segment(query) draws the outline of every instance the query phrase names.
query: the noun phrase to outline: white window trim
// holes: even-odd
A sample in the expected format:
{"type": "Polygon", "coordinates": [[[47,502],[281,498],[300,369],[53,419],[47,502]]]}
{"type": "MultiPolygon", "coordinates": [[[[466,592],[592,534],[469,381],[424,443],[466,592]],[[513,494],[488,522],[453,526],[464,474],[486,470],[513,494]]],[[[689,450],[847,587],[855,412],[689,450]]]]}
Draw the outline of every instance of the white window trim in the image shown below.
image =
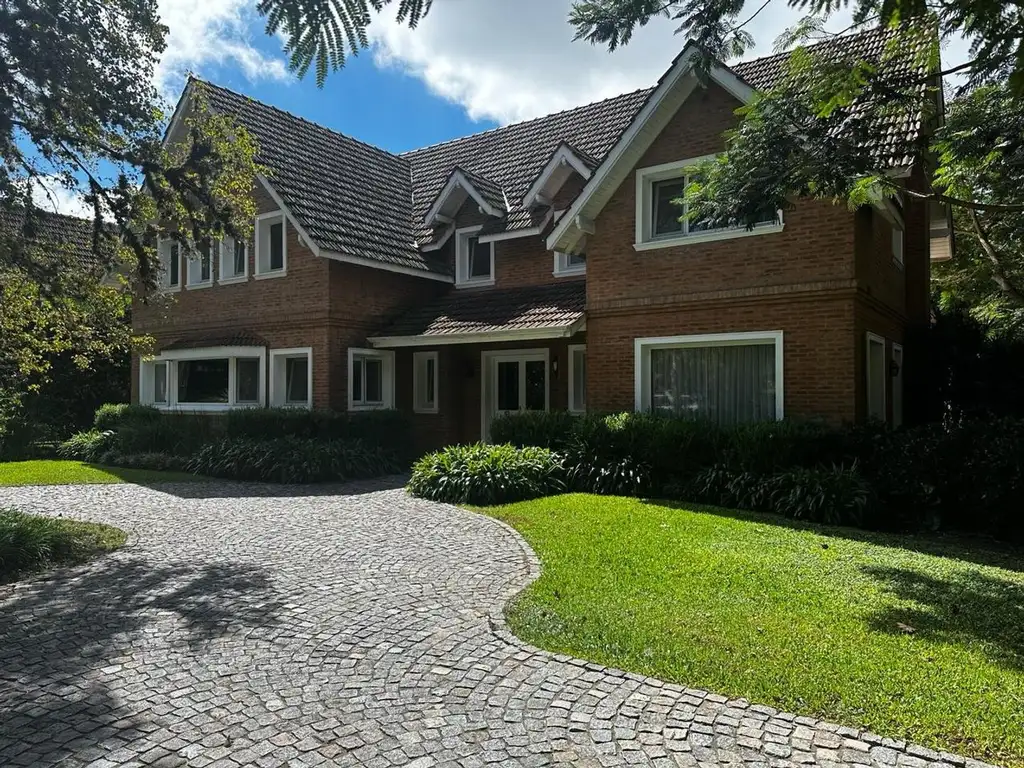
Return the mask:
{"type": "Polygon", "coordinates": [[[480,433],[482,442],[489,442],[489,428],[496,409],[491,392],[495,384],[494,376],[496,363],[500,361],[514,361],[523,364],[527,362],[543,360],[545,368],[545,403],[544,412],[550,412],[551,380],[551,372],[550,347],[542,348],[514,349],[481,351],[481,387],[480,391],[481,429],[480,433]]]}
{"type": "Polygon", "coordinates": [[[246,255],[244,269],[242,275],[234,275],[227,277],[223,277],[230,272],[225,269],[225,262],[229,259],[233,262],[234,255],[233,250],[234,245],[237,241],[229,236],[227,236],[218,241],[219,262],[218,269],[218,284],[225,285],[246,282],[249,276],[249,259],[250,255],[249,244],[243,241],[246,255]],[[229,239],[232,246],[231,253],[226,253],[225,244],[229,239]]]}
{"type": "Polygon", "coordinates": [[[429,352],[414,352],[413,357],[413,409],[415,413],[430,414],[438,414],[439,388],[439,358],[437,350],[429,352]],[[432,406],[423,406],[418,403],[418,394],[420,389],[421,361],[425,371],[427,361],[433,359],[434,367],[433,377],[434,383],[434,401],[432,406]]]}
{"type": "MultiPolygon", "coordinates": [[[[169,284],[169,260],[165,263],[163,252],[165,243],[171,245],[177,243],[173,238],[165,237],[158,238],[157,253],[158,259],[161,269],[159,292],[164,293],[170,293],[182,291],[183,282],[181,248],[179,243],[178,266],[178,283],[174,285],[169,284]]],[[[170,255],[168,252],[168,260],[170,255]]]]}
{"type": "MultiPolygon", "coordinates": [[[[585,412],[586,408],[578,405],[574,399],[574,387],[575,371],[574,352],[581,351],[586,355],[586,344],[576,344],[574,345],[568,345],[567,351],[568,355],[568,409],[570,412],[579,413],[585,412]]],[[[586,386],[584,381],[584,387],[586,386]]]]}
{"type": "Polygon", "coordinates": [[[586,264],[578,265],[569,265],[569,258],[573,255],[564,252],[554,251],[554,268],[552,274],[556,277],[562,277],[577,276],[586,274],[586,264]]]}
{"type": "Polygon", "coordinates": [[[889,358],[886,354],[886,338],[871,332],[866,332],[865,353],[865,397],[866,415],[869,420],[873,417],[870,411],[871,359],[871,341],[882,343],[882,357],[883,363],[881,397],[882,395],[881,408],[882,414],[881,421],[888,422],[888,400],[886,391],[888,387],[888,362],[889,358]]]}
{"type": "Polygon", "coordinates": [[[387,410],[394,408],[394,363],[395,355],[394,351],[349,347],[348,352],[348,411],[387,410]],[[354,402],[353,362],[356,356],[367,358],[377,358],[382,360],[382,393],[383,401],[379,403],[354,402]]]}
{"type": "Polygon", "coordinates": [[[265,347],[210,347],[204,348],[168,351],[157,355],[143,358],[140,363],[139,386],[139,404],[150,405],[164,411],[187,412],[220,412],[234,409],[264,407],[267,401],[266,373],[267,351],[265,347]],[[178,403],[178,379],[177,362],[186,360],[214,359],[227,358],[229,362],[228,385],[229,403],[178,403]],[[257,402],[236,403],[236,360],[238,358],[259,358],[259,385],[257,402]],[[153,366],[157,362],[167,362],[167,404],[154,403],[147,395],[151,390],[153,366]]]}
{"type": "Polygon", "coordinates": [[[219,255],[219,241],[211,239],[209,249],[209,278],[206,280],[192,282],[192,268],[193,264],[199,265],[203,256],[197,247],[194,257],[186,255],[185,262],[185,286],[186,290],[196,290],[211,287],[214,283],[215,272],[214,271],[214,266],[217,259],[214,254],[215,247],[219,255]]]}
{"type": "MultiPolygon", "coordinates": [[[[288,237],[287,233],[288,225],[287,217],[284,210],[278,210],[256,215],[255,219],[254,238],[254,272],[253,277],[258,280],[269,279],[286,276],[288,268],[288,237]],[[282,268],[278,270],[261,270],[262,255],[260,251],[260,222],[272,219],[280,219],[283,225],[282,268]]],[[[269,253],[267,260],[269,265],[269,253]]]]}
{"type": "Polygon", "coordinates": [[[470,237],[482,229],[482,225],[457,229],[455,233],[456,243],[456,288],[466,287],[490,286],[495,284],[495,273],[496,269],[495,258],[495,248],[493,243],[483,243],[490,246],[491,275],[487,278],[468,278],[469,268],[469,252],[463,247],[470,237]]]}
{"type": "Polygon", "coordinates": [[[775,394],[776,420],[782,420],[784,416],[784,332],[780,330],[768,331],[744,332],[637,338],[634,342],[634,364],[635,408],[637,412],[647,412],[651,408],[649,390],[645,383],[650,381],[650,353],[652,349],[661,348],[698,347],[761,344],[774,344],[775,354],[775,394]]]}
{"type": "Polygon", "coordinates": [[[636,174],[635,233],[634,250],[642,251],[776,233],[784,230],[782,211],[778,211],[778,222],[760,225],[750,229],[740,227],[693,234],[682,234],[655,238],[650,230],[653,211],[653,183],[680,177],[702,162],[712,159],[717,156],[713,154],[637,169],[636,174]]]}
{"type": "MultiPolygon", "coordinates": [[[[286,408],[305,408],[312,409],[313,401],[313,355],[311,347],[272,349],[270,353],[269,390],[269,402],[271,407],[286,408]],[[288,403],[284,401],[284,393],[277,392],[276,358],[292,358],[305,356],[307,360],[307,399],[305,403],[288,403]]],[[[286,388],[286,381],[281,385],[286,388]]]]}

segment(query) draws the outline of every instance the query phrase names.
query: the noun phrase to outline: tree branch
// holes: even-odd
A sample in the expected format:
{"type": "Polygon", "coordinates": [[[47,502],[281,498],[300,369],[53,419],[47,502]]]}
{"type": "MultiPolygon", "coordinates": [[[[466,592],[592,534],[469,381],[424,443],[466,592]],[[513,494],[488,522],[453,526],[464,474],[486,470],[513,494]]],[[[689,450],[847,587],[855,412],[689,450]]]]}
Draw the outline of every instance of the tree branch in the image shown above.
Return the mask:
{"type": "Polygon", "coordinates": [[[1024,293],[1012,283],[1001,263],[998,254],[992,244],[975,210],[970,210],[969,213],[973,228],[983,251],[992,265],[993,280],[1004,294],[1020,306],[1024,306],[1024,293]]]}

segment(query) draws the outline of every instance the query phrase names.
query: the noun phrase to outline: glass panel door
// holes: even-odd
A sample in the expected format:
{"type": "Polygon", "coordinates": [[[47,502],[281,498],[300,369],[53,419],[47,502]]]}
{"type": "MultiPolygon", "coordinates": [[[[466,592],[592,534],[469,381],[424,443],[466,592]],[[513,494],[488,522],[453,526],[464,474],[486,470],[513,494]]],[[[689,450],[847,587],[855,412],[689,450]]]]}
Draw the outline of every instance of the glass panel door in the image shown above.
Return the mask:
{"type": "Polygon", "coordinates": [[[496,365],[496,373],[495,378],[496,394],[495,398],[496,410],[498,414],[520,410],[522,390],[520,386],[520,361],[511,361],[497,360],[496,365]]]}
{"type": "Polygon", "coordinates": [[[547,402],[546,391],[547,387],[546,376],[547,363],[543,360],[530,360],[525,362],[523,374],[525,379],[524,394],[520,409],[524,410],[541,411],[546,410],[547,402]]]}
{"type": "Polygon", "coordinates": [[[527,353],[504,352],[490,356],[485,367],[485,397],[482,406],[482,435],[489,440],[489,425],[495,416],[527,410],[543,411],[548,409],[548,392],[547,355],[542,352],[531,351],[527,353]]]}

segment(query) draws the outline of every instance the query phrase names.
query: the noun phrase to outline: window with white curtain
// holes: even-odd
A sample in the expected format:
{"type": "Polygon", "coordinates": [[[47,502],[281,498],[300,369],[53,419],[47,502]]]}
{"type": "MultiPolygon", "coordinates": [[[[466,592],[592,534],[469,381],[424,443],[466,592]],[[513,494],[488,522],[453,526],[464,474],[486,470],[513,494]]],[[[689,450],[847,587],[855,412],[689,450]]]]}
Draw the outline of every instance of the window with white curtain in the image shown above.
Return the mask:
{"type": "Polygon", "coordinates": [[[685,416],[727,425],[781,419],[783,415],[782,331],[636,339],[636,405],[638,410],[685,416]]]}

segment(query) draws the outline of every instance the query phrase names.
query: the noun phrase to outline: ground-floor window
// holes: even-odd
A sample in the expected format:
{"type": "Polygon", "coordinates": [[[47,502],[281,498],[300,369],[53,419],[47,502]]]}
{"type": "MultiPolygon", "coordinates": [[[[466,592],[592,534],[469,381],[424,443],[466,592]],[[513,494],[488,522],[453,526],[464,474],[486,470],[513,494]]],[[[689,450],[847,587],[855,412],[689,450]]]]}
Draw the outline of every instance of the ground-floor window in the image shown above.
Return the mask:
{"type": "Polygon", "coordinates": [[[888,374],[885,350],[885,338],[869,332],[866,337],[867,414],[869,419],[879,421],[885,421],[887,416],[886,411],[886,378],[888,374]]]}
{"type": "Polygon", "coordinates": [[[350,348],[348,372],[349,388],[349,410],[394,408],[394,353],[389,351],[350,348]]]}
{"type": "Polygon", "coordinates": [[[140,402],[162,408],[189,410],[223,410],[235,407],[259,406],[264,403],[264,386],[266,350],[261,347],[221,347],[204,349],[170,350],[140,363],[140,402]]]}
{"type": "Polygon", "coordinates": [[[705,419],[722,424],[733,424],[781,419],[783,415],[783,335],[781,331],[644,338],[635,340],[635,389],[637,409],[705,419]]]}
{"type": "Polygon", "coordinates": [[[312,407],[312,349],[308,348],[279,349],[271,351],[271,407],[312,407]]]}
{"type": "Polygon", "coordinates": [[[421,413],[436,413],[438,409],[437,397],[438,387],[438,352],[416,352],[413,356],[413,373],[414,411],[421,413]]]}
{"type": "Polygon", "coordinates": [[[570,411],[582,412],[586,410],[586,345],[570,345],[568,349],[569,363],[569,397],[568,402],[570,411]]]}

